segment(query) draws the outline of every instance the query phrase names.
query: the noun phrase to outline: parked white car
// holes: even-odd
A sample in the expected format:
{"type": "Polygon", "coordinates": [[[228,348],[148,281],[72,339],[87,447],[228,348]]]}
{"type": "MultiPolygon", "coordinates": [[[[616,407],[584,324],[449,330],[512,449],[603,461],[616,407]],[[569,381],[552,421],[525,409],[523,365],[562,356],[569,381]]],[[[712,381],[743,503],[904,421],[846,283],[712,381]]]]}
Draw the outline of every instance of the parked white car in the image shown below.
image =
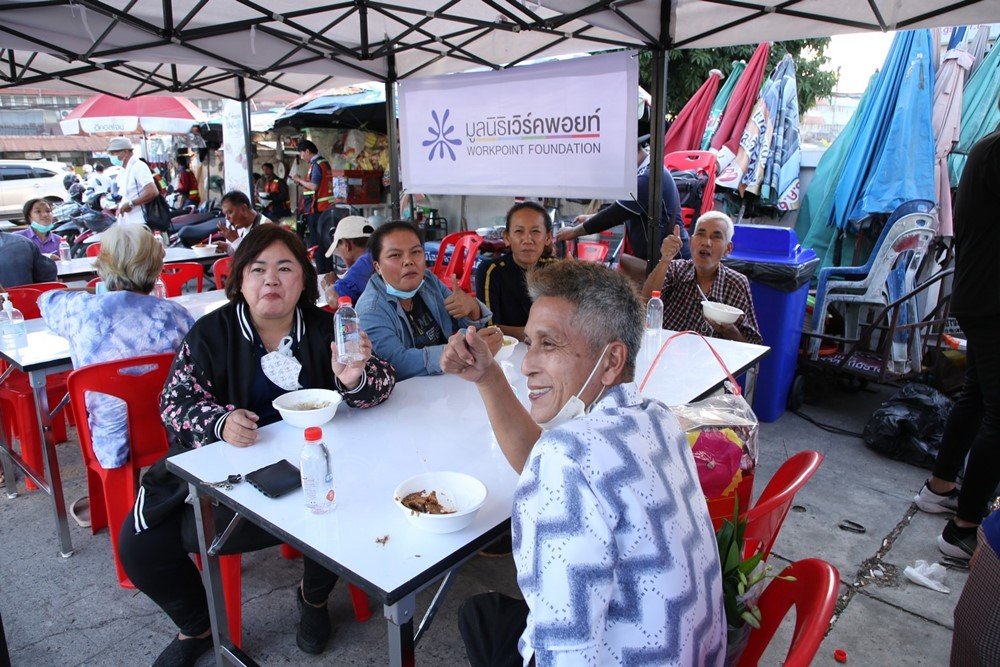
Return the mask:
{"type": "Polygon", "coordinates": [[[35,161],[23,160],[0,160],[0,219],[22,218],[22,206],[29,200],[35,198],[43,198],[54,204],[63,202],[69,199],[69,195],[63,183],[63,179],[70,171],[68,165],[59,162],[40,160],[35,161]]]}

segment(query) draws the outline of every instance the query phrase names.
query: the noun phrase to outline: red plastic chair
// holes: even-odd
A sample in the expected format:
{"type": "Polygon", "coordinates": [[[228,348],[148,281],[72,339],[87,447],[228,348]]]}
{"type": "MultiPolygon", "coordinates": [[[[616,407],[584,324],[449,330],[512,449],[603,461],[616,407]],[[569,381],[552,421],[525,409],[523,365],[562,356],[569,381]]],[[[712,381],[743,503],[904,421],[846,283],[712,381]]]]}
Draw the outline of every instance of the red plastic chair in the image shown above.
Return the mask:
{"type": "Polygon", "coordinates": [[[718,166],[718,162],[715,154],[709,151],[677,151],[666,155],[664,159],[664,166],[669,171],[695,171],[705,174],[708,179],[704,190],[700,209],[682,208],[682,219],[686,228],[690,229],[696,219],[702,214],[714,208],[714,201],[715,183],[718,166]]]}
{"type": "MultiPolygon", "coordinates": [[[[4,417],[2,427],[5,439],[10,443],[14,437],[19,439],[22,459],[35,471],[41,472],[43,467],[42,444],[36,420],[33,394],[26,374],[15,369],[0,388],[0,400],[4,417]]],[[[48,282],[11,287],[7,291],[15,308],[21,311],[26,320],[41,318],[37,302],[43,292],[67,288],[64,283],[48,282]]],[[[48,377],[46,384],[48,401],[51,409],[58,403],[66,392],[66,378],[69,373],[58,373],[48,377]]],[[[67,441],[66,423],[61,412],[52,421],[53,436],[56,443],[67,441]]],[[[25,482],[27,490],[37,490],[37,485],[27,476],[25,482]]],[[[7,364],[0,362],[0,373],[7,369],[7,364]]]]}
{"type": "Polygon", "coordinates": [[[96,243],[89,244],[86,250],[86,257],[96,257],[100,254],[101,244],[100,242],[94,242],[96,243]]]}
{"type": "Polygon", "coordinates": [[[227,256],[219,259],[213,263],[212,270],[216,287],[217,289],[222,290],[225,288],[225,282],[230,273],[232,261],[232,257],[227,256]]]}
{"type": "Polygon", "coordinates": [[[174,354],[164,353],[89,365],[71,372],[67,383],[73,412],[76,418],[80,445],[86,469],[91,509],[91,529],[94,534],[109,526],[119,585],[133,589],[118,559],[118,527],[122,524],[137,496],[140,469],[160,460],[168,449],[167,435],[160,418],[159,400],[174,354]],[[88,390],[118,398],[126,403],[130,449],[129,459],[123,466],[112,469],[104,469],[95,456],[84,396],[88,390]]]}
{"type": "Polygon", "coordinates": [[[604,243],[591,241],[577,241],[577,257],[583,261],[598,263],[603,263],[608,255],[609,249],[604,243]]]}
{"type": "Polygon", "coordinates": [[[181,295],[183,286],[192,280],[196,281],[197,292],[201,292],[203,288],[204,270],[201,264],[191,262],[179,262],[168,264],[164,264],[159,277],[165,285],[168,297],[176,297],[181,295]]]}
{"type": "MultiPolygon", "coordinates": [[[[366,622],[371,616],[371,612],[367,595],[363,591],[352,584],[347,584],[352,601],[355,617],[358,622],[366,622]]],[[[282,557],[288,560],[292,560],[302,556],[301,552],[287,544],[281,544],[280,549],[282,557]]]]}
{"type": "Polygon", "coordinates": [[[767,559],[796,494],[809,480],[819,467],[824,457],[820,453],[813,451],[803,451],[794,455],[784,462],[767,484],[757,502],[744,516],[747,523],[744,535],[744,550],[745,558],[751,556],[759,551],[763,552],[763,560],[767,559]]]}
{"type": "Polygon", "coordinates": [[[839,574],[833,566],[819,559],[805,559],[789,565],[779,576],[795,577],[795,581],[775,579],[768,584],[758,603],[762,618],[760,628],[751,630],[747,644],[738,662],[739,667],[756,667],[781,622],[791,607],[795,606],[795,627],[788,652],[782,664],[786,667],[808,667],[817,653],[830,623],[838,596],[839,574]]]}
{"type": "Polygon", "coordinates": [[[315,254],[318,249],[318,245],[312,245],[307,250],[307,254],[310,261],[314,261],[315,254]]]}
{"type": "Polygon", "coordinates": [[[477,253],[484,238],[473,232],[459,232],[447,236],[442,240],[433,271],[446,286],[451,287],[451,277],[457,277],[461,289],[469,293],[473,292],[472,281],[472,274],[477,253]],[[451,247],[451,256],[445,266],[445,250],[451,247]]]}

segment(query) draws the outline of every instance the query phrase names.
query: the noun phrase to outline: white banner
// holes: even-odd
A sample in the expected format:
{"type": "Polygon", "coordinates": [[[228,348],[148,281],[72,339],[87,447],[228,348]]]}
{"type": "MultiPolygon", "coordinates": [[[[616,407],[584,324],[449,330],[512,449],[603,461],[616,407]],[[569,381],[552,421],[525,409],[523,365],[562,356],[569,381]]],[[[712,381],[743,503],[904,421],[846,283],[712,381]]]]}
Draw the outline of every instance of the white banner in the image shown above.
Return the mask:
{"type": "Polygon", "coordinates": [[[636,159],[638,62],[632,53],[623,52],[494,71],[402,80],[399,84],[401,159],[403,185],[410,193],[571,197],[608,199],[627,198],[636,188],[636,159]]]}
{"type": "Polygon", "coordinates": [[[234,100],[224,100],[222,109],[223,135],[224,178],[226,191],[238,190],[248,195],[252,199],[252,193],[247,163],[246,130],[243,122],[242,103],[234,100]]]}

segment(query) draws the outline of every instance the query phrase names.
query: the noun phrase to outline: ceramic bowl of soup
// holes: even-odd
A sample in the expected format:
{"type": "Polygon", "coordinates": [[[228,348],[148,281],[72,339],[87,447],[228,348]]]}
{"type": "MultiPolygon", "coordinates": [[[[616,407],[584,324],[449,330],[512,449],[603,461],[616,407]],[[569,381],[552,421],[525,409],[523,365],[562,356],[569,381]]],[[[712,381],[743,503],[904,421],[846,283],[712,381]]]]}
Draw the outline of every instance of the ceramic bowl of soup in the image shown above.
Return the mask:
{"type": "Polygon", "coordinates": [[[485,502],[488,494],[486,485],[474,476],[459,472],[442,471],[425,473],[409,478],[398,485],[394,492],[394,504],[404,513],[411,524],[424,531],[441,534],[455,532],[469,526],[485,502]]]}
{"type": "Polygon", "coordinates": [[[195,255],[199,257],[205,257],[217,254],[215,244],[199,244],[193,246],[191,248],[195,255]]]}
{"type": "Polygon", "coordinates": [[[518,342],[516,338],[508,335],[504,335],[502,345],[496,353],[495,358],[499,363],[510,358],[518,342]]]}
{"type": "Polygon", "coordinates": [[[741,309],[718,302],[706,301],[702,301],[704,318],[720,324],[734,324],[743,313],[741,309]]]}
{"type": "Polygon", "coordinates": [[[272,401],[272,405],[280,414],[283,420],[290,425],[300,428],[305,428],[322,425],[328,422],[333,418],[338,407],[342,400],[342,396],[336,391],[325,389],[304,389],[285,393],[272,401]]]}

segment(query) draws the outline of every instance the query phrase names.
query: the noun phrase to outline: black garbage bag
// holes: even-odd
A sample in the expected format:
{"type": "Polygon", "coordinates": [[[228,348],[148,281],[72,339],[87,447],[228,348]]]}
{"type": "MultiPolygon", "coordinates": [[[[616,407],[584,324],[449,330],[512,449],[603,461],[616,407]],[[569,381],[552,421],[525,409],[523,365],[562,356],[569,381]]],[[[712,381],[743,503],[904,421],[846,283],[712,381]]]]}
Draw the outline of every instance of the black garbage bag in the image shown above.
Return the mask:
{"type": "Polygon", "coordinates": [[[891,458],[929,469],[933,467],[939,449],[947,419],[953,403],[942,393],[926,385],[915,383],[910,383],[873,413],[864,429],[863,438],[867,447],[891,458]]]}
{"type": "Polygon", "coordinates": [[[793,292],[809,282],[819,266],[821,259],[817,257],[798,264],[792,263],[776,263],[756,261],[730,256],[723,260],[725,266],[741,273],[749,279],[777,289],[784,292],[793,292]]]}

